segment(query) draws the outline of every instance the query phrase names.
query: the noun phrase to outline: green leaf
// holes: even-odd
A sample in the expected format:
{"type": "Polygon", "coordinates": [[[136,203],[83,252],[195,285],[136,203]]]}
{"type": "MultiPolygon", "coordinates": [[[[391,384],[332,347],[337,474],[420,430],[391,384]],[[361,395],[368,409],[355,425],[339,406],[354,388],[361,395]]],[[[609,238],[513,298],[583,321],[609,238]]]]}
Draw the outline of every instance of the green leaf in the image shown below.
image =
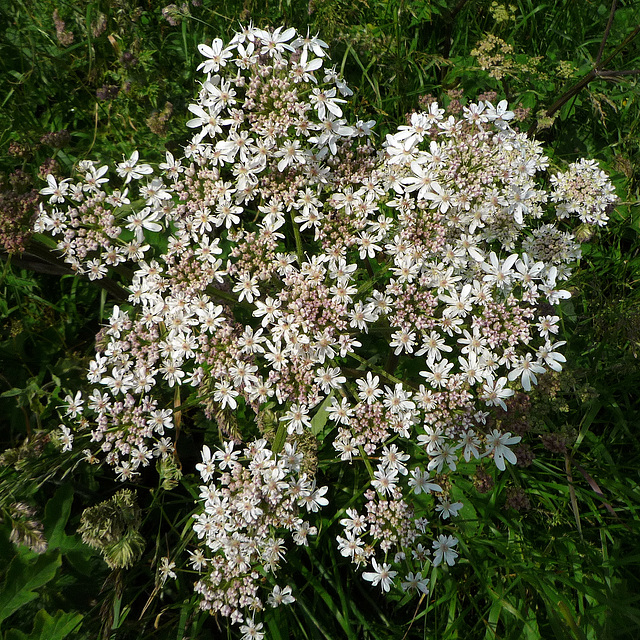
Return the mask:
{"type": "Polygon", "coordinates": [[[61,547],[68,537],[64,530],[70,514],[74,491],[72,485],[68,484],[62,486],[47,503],[43,520],[43,524],[46,538],[49,544],[49,548],[53,549],[61,547]]]}
{"type": "Polygon", "coordinates": [[[5,640],[62,640],[78,629],[78,628],[84,616],[77,613],[58,611],[53,617],[44,610],[40,610],[35,616],[33,628],[31,632],[28,636],[22,632],[14,629],[8,630],[5,636],[5,640]]]}
{"type": "Polygon", "coordinates": [[[10,397],[14,397],[20,395],[25,390],[17,388],[13,388],[0,394],[0,397],[6,398],[10,397]]]}
{"type": "Polygon", "coordinates": [[[0,625],[7,618],[20,608],[38,597],[36,590],[45,584],[53,578],[61,564],[61,557],[58,551],[40,556],[33,562],[26,561],[17,556],[13,558],[0,592],[0,625]]]}
{"type": "Polygon", "coordinates": [[[279,422],[273,444],[272,450],[277,454],[281,452],[284,446],[286,440],[287,432],[287,426],[285,422],[279,422]]]}
{"type": "Polygon", "coordinates": [[[93,570],[90,558],[98,553],[83,543],[79,535],[66,535],[65,530],[69,517],[73,501],[74,491],[73,485],[67,484],[61,487],[47,503],[43,520],[44,532],[50,550],[59,549],[74,568],[84,575],[90,575],[93,570]]]}
{"type": "Polygon", "coordinates": [[[314,436],[318,436],[322,431],[327,421],[328,415],[327,407],[329,407],[332,401],[334,394],[333,390],[326,398],[320,406],[311,421],[312,426],[311,431],[314,436]]]}

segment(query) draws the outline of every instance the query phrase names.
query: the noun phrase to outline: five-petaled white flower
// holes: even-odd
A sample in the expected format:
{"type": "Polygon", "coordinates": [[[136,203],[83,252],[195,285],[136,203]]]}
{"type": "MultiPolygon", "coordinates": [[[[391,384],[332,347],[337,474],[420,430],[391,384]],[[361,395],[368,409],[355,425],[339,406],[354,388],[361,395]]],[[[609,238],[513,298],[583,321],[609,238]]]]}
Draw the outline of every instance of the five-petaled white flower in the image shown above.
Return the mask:
{"type": "Polygon", "coordinates": [[[49,203],[55,204],[56,203],[62,203],[65,201],[65,197],[69,189],[69,185],[70,179],[68,178],[62,180],[58,183],[56,179],[53,175],[49,174],[47,177],[48,186],[40,190],[40,195],[50,195],[49,203]]]}
{"type": "Polygon", "coordinates": [[[219,38],[215,38],[210,46],[203,44],[198,45],[199,52],[208,59],[201,63],[196,70],[201,70],[205,73],[215,73],[219,71],[221,67],[226,66],[226,61],[233,56],[232,50],[223,46],[223,41],[219,38]]]}
{"type": "Polygon", "coordinates": [[[293,603],[295,601],[295,597],[292,595],[292,591],[291,587],[287,585],[283,588],[277,585],[276,585],[267,600],[269,605],[274,608],[284,604],[284,605],[293,603]]]}
{"type": "Polygon", "coordinates": [[[394,579],[397,575],[397,571],[391,570],[391,564],[383,563],[379,565],[375,557],[372,559],[373,571],[371,572],[363,572],[363,578],[366,580],[371,582],[373,586],[377,586],[379,584],[383,592],[389,592],[394,579]]]}
{"type": "Polygon", "coordinates": [[[455,564],[455,560],[458,556],[458,553],[452,548],[459,542],[456,538],[452,536],[439,535],[438,541],[433,541],[434,556],[433,559],[433,566],[439,566],[444,561],[447,565],[452,566],[455,564]]]}
{"type": "Polygon", "coordinates": [[[493,454],[494,461],[497,468],[501,471],[505,471],[505,459],[512,464],[516,464],[517,460],[516,455],[508,447],[521,441],[521,436],[511,436],[511,432],[502,433],[494,428],[491,433],[486,438],[486,451],[484,455],[489,455],[493,454]]]}
{"type": "Polygon", "coordinates": [[[136,149],[132,154],[129,159],[117,165],[116,170],[117,174],[121,177],[124,178],[125,184],[129,183],[132,179],[136,180],[142,178],[143,175],[148,175],[154,172],[151,166],[147,164],[137,164],[140,155],[136,149]]]}

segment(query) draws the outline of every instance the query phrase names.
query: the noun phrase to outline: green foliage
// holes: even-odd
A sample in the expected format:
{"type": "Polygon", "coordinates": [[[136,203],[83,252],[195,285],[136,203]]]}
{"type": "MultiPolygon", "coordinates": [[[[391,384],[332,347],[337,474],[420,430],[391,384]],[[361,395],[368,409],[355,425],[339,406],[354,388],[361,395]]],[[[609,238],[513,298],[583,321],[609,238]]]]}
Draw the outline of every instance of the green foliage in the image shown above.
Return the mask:
{"type": "Polygon", "coordinates": [[[35,590],[52,580],[61,564],[61,557],[59,552],[55,551],[41,556],[26,559],[17,555],[12,560],[6,573],[0,598],[0,624],[16,611],[38,597],[35,590]]]}
{"type": "Polygon", "coordinates": [[[57,611],[55,616],[51,616],[45,610],[41,610],[35,615],[33,628],[30,634],[26,634],[16,629],[9,630],[5,635],[5,640],[61,640],[76,632],[82,619],[81,614],[70,613],[66,613],[62,611],[57,611]]]}
{"type": "MultiPolygon", "coordinates": [[[[552,163],[561,164],[585,153],[599,158],[614,177],[621,201],[610,229],[583,245],[582,265],[573,282],[580,294],[563,307],[563,340],[568,340],[568,370],[542,384],[530,410],[527,443],[535,457],[531,465],[496,477],[491,494],[478,493],[478,469],[469,464],[466,481],[458,489],[466,508],[461,512],[460,563],[451,569],[433,568],[428,598],[390,602],[372,593],[335,550],[336,522],[320,518],[317,542],[288,556],[298,609],[266,611],[269,638],[555,638],[632,640],[640,634],[637,538],[640,533],[640,448],[639,442],[640,264],[640,121],[638,68],[637,4],[621,0],[600,54],[611,6],[596,2],[514,0],[509,2],[434,0],[307,1],[203,3],[164,17],[162,4],[132,0],[84,0],[77,2],[9,0],[0,4],[0,79],[6,90],[0,99],[0,209],[24,229],[36,207],[29,197],[46,171],[66,174],[81,158],[116,159],[142,147],[154,161],[183,143],[186,107],[196,88],[197,45],[234,32],[238,19],[309,26],[330,44],[332,57],[356,92],[353,109],[377,118],[380,137],[403,120],[427,93],[446,103],[465,102],[489,91],[525,109],[521,127],[534,129],[553,149],[552,163]],[[530,508],[511,509],[519,492],[523,490],[530,508]],[[574,94],[570,93],[605,59],[608,63],[574,94]],[[547,113],[563,96],[570,96],[552,114],[547,113]]],[[[143,557],[131,571],[108,571],[100,556],[77,535],[83,511],[113,505],[115,484],[98,470],[81,471],[80,455],[61,463],[53,434],[58,428],[55,409],[67,391],[80,384],[108,296],[118,294],[61,273],[58,259],[31,244],[21,258],[4,259],[0,281],[0,504],[4,519],[0,529],[0,627],[6,640],[78,637],[131,638],[221,637],[215,622],[194,608],[191,574],[186,573],[160,591],[155,573],[160,557],[185,553],[191,521],[183,510],[197,495],[197,485],[177,467],[161,470],[161,481],[145,477],[138,488],[141,513],[131,506],[116,535],[101,546],[112,568],[128,565],[113,547],[129,537],[126,557],[143,557]],[[10,505],[25,500],[41,512],[47,551],[39,555],[11,542],[10,505]]],[[[338,464],[321,470],[344,509],[361,489],[351,471],[338,464]]],[[[182,464],[195,464],[200,438],[187,420],[181,435],[182,464]]],[[[319,412],[313,420],[314,434],[323,434],[327,413],[319,412]]]]}

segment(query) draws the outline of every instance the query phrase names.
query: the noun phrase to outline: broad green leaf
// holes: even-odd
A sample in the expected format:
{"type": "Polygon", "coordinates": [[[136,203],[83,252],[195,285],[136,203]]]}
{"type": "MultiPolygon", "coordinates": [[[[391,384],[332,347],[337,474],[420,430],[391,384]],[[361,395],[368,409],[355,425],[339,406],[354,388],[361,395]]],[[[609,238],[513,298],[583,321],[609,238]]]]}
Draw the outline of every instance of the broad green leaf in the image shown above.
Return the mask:
{"type": "Polygon", "coordinates": [[[16,555],[11,563],[4,582],[0,588],[0,624],[21,607],[25,605],[38,597],[36,590],[51,580],[55,575],[61,564],[61,557],[58,551],[39,556],[32,562],[25,561],[16,555]]]}
{"type": "Polygon", "coordinates": [[[59,548],[68,537],[65,533],[65,528],[70,514],[74,491],[72,485],[68,484],[62,486],[48,502],[45,508],[43,523],[46,538],[49,544],[50,549],[59,548]]]}
{"type": "Polygon", "coordinates": [[[4,640],[62,640],[78,629],[83,617],[78,613],[58,611],[52,616],[43,609],[35,615],[33,628],[30,634],[28,635],[16,629],[11,629],[6,632],[4,640]]]}

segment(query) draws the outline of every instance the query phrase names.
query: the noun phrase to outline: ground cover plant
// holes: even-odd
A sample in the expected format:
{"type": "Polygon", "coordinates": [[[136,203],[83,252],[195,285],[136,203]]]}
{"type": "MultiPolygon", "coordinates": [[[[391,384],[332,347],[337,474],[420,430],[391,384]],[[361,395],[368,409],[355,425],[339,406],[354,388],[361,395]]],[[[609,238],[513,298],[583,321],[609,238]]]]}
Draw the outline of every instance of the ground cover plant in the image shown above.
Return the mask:
{"type": "MultiPolygon", "coordinates": [[[[547,74],[563,50],[546,62],[514,53],[520,31],[535,42],[541,25],[526,5],[375,5],[334,16],[335,3],[317,3],[306,17],[294,3],[255,17],[257,25],[217,24],[207,7],[140,9],[138,30],[164,20],[165,40],[197,71],[196,100],[182,94],[184,115],[174,115],[173,101],[147,118],[148,131],[139,134],[132,119],[141,119],[149,76],[139,78],[139,91],[117,104],[126,85],[123,42],[137,33],[113,6],[88,5],[80,31],[87,51],[108,47],[119,54],[117,71],[95,58],[115,83],[97,87],[93,131],[72,143],[59,131],[36,188],[33,174],[48,149],[20,150],[15,126],[5,196],[14,213],[3,277],[5,333],[7,432],[2,458],[4,559],[0,622],[6,637],[199,637],[204,634],[244,637],[633,637],[638,626],[634,584],[638,449],[634,438],[637,331],[637,223],[634,219],[634,159],[628,136],[635,119],[633,26],[624,6],[583,27],[582,35],[600,33],[589,68],[571,72],[563,86],[547,74]],[[280,24],[325,22],[332,46],[311,32],[280,24]],[[599,75],[628,83],[620,94],[593,89],[599,75]],[[608,111],[625,102],[616,141],[608,111]],[[448,27],[444,43],[424,31],[425,23],[448,27]],[[594,160],[580,160],[576,148],[600,158],[618,187],[594,160]],[[567,134],[567,123],[590,112],[589,122],[567,134]],[[98,142],[116,132],[116,146],[98,142]],[[533,135],[551,136],[546,149],[533,135]],[[354,11],[367,27],[353,26],[354,11]]],[[[59,47],[67,52],[75,36],[57,11],[51,14],[59,47]]],[[[28,20],[13,5],[14,40],[28,20]]],[[[157,64],[151,51],[139,52],[147,71],[157,64]]],[[[167,88],[176,74],[152,80],[167,88]]]]}

